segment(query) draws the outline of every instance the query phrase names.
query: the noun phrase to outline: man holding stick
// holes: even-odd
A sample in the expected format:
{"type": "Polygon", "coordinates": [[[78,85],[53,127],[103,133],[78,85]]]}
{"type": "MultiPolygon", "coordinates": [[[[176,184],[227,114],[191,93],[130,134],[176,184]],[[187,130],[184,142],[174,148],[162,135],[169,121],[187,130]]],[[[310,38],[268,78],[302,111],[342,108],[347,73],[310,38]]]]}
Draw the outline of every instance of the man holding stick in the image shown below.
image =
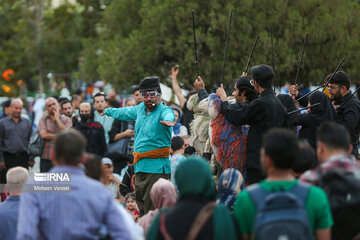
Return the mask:
{"type": "Polygon", "coordinates": [[[260,65],[251,67],[252,78],[251,83],[260,95],[260,98],[256,99],[247,105],[236,104],[232,105],[229,104],[225,91],[222,86],[218,88],[216,93],[222,99],[221,113],[224,114],[226,119],[234,125],[244,125],[249,124],[250,128],[247,141],[246,158],[246,164],[248,184],[257,183],[266,177],[261,168],[260,161],[260,152],[262,135],[269,129],[277,127],[284,127],[286,115],[286,110],[281,103],[275,96],[272,90],[272,83],[274,79],[274,73],[272,68],[266,65],[260,65]]]}
{"type": "MultiPolygon", "coordinates": [[[[360,102],[352,94],[349,89],[351,84],[349,76],[343,71],[338,71],[334,76],[329,82],[328,87],[330,93],[336,110],[339,118],[339,122],[345,126],[348,130],[350,134],[351,138],[351,143],[353,147],[352,152],[357,160],[358,156],[358,147],[359,142],[360,122],[360,102]]],[[[330,75],[326,79],[327,82],[331,75],[330,75]]]]}

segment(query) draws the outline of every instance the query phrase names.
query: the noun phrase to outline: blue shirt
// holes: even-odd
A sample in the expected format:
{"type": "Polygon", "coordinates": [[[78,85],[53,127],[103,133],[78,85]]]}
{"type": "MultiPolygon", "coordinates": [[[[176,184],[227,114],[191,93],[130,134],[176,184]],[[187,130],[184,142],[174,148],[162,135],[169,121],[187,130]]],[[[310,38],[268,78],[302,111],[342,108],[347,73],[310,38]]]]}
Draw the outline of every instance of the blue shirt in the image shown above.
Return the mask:
{"type": "MultiPolygon", "coordinates": [[[[116,206],[111,193],[105,186],[98,181],[88,178],[80,168],[67,166],[53,167],[50,172],[66,172],[71,174],[71,191],[55,193],[53,192],[26,192],[21,195],[19,217],[17,240],[30,239],[51,239],[55,240],[70,239],[97,239],[101,226],[105,225],[112,239],[130,239],[130,234],[125,224],[122,216],[116,206]]],[[[35,181],[29,181],[30,184],[35,184],[35,181]]],[[[48,185],[49,182],[42,182],[48,185]]]]}
{"type": "MultiPolygon", "coordinates": [[[[136,121],[135,126],[134,152],[139,152],[143,153],[148,151],[167,147],[171,147],[171,137],[173,128],[162,125],[159,121],[175,121],[175,116],[173,110],[166,105],[160,104],[152,111],[148,115],[146,112],[146,107],[143,102],[138,105],[133,107],[115,108],[109,108],[105,110],[105,114],[119,120],[130,121],[136,121]]],[[[134,165],[134,169],[135,173],[141,172],[148,173],[152,173],[169,174],[171,171],[169,157],[165,158],[161,158],[155,159],[143,158],[134,165]]]]}
{"type": "Polygon", "coordinates": [[[97,111],[94,111],[94,121],[96,121],[100,123],[103,127],[104,128],[106,144],[109,144],[109,137],[108,133],[111,129],[114,121],[114,119],[104,115],[105,116],[101,116],[97,111]]]}
{"type": "Polygon", "coordinates": [[[0,239],[3,240],[12,240],[16,238],[17,226],[20,200],[20,196],[14,196],[10,195],[6,200],[6,201],[0,204],[0,239]]]}

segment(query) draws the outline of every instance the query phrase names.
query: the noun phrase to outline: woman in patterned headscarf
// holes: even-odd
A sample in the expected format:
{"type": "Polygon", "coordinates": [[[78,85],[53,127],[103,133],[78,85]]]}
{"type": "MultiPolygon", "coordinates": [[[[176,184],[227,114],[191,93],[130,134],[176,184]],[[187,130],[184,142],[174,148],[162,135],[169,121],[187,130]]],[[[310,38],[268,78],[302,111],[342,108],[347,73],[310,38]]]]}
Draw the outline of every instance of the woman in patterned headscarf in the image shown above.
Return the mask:
{"type": "Polygon", "coordinates": [[[233,168],[229,168],[224,171],[221,175],[218,182],[218,190],[217,201],[216,199],[217,204],[223,204],[227,206],[231,211],[236,200],[236,196],[240,193],[241,189],[241,186],[243,182],[243,178],[240,172],[237,170],[233,168]]]}

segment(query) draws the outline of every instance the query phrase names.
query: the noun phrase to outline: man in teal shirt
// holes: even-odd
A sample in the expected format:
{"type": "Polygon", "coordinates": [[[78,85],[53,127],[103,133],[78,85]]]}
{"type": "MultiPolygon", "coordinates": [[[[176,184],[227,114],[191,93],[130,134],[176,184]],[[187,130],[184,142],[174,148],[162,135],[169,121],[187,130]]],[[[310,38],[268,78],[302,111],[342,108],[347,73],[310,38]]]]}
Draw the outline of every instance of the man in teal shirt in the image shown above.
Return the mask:
{"type": "Polygon", "coordinates": [[[136,121],[135,128],[134,151],[135,188],[136,194],[136,199],[140,212],[140,216],[144,215],[150,210],[154,209],[150,196],[150,191],[153,184],[160,178],[170,179],[171,170],[169,158],[171,142],[172,128],[175,124],[174,122],[175,118],[173,110],[165,105],[161,104],[161,91],[158,77],[146,77],[139,84],[140,91],[145,101],[134,107],[116,108],[109,108],[105,110],[104,114],[120,120],[129,121],[136,121]]]}

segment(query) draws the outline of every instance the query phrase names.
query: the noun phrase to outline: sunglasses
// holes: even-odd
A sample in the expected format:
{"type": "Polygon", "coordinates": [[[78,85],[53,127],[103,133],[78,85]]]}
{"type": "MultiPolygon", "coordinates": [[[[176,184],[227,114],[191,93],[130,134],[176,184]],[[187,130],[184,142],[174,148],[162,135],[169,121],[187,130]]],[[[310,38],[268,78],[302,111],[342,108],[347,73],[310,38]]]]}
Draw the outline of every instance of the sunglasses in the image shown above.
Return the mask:
{"type": "Polygon", "coordinates": [[[333,85],[332,86],[328,85],[327,88],[328,90],[332,91],[338,88],[339,88],[339,86],[333,85]]]}
{"type": "Polygon", "coordinates": [[[162,95],[158,92],[156,91],[148,91],[146,92],[141,92],[141,96],[145,98],[149,96],[150,98],[154,98],[154,97],[162,95]]]}

